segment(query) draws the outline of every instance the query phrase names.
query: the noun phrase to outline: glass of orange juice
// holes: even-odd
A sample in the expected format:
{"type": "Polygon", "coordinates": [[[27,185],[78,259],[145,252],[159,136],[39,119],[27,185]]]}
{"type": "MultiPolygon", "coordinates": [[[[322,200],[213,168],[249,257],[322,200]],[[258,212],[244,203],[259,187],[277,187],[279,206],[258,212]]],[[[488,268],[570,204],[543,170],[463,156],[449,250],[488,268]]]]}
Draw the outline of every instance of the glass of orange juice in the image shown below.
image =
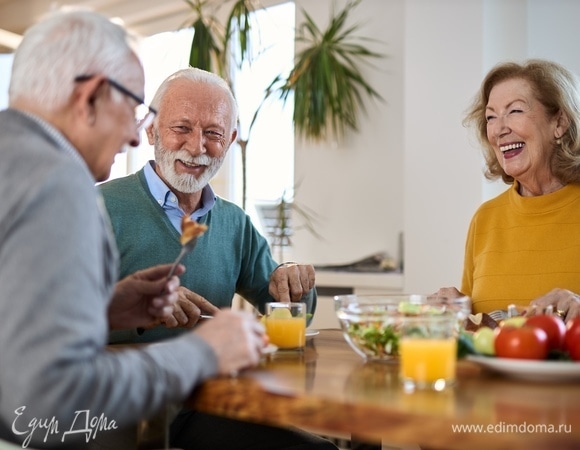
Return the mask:
{"type": "Polygon", "coordinates": [[[456,375],[457,341],[457,315],[453,313],[444,313],[430,314],[426,313],[420,315],[403,318],[401,323],[399,348],[400,360],[400,374],[405,390],[410,391],[417,389],[432,389],[440,391],[454,384],[456,375]]]}
{"type": "Polygon", "coordinates": [[[266,332],[271,343],[283,350],[300,350],[304,348],[306,339],[306,303],[291,303],[273,302],[266,304],[266,313],[265,322],[266,332]]]}

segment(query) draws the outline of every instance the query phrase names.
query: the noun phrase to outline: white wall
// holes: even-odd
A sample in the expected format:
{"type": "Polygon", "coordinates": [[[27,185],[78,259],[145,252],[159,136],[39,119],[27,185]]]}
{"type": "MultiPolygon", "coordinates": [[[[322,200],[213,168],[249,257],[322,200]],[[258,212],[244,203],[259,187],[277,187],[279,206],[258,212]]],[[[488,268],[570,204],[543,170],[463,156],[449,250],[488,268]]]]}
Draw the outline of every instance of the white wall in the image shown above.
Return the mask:
{"type": "Polygon", "coordinates": [[[528,52],[530,57],[539,57],[552,59],[565,65],[576,73],[580,75],[580,59],[578,25],[578,20],[580,16],[580,3],[576,0],[529,0],[528,33],[528,52]]]}
{"type": "MultiPolygon", "coordinates": [[[[348,135],[344,141],[317,145],[311,142],[296,141],[295,180],[300,185],[295,194],[296,201],[309,207],[320,215],[315,228],[326,240],[319,240],[305,231],[298,231],[295,240],[295,259],[317,263],[332,263],[347,262],[378,251],[396,252],[399,231],[404,229],[403,204],[403,168],[404,146],[402,128],[404,107],[403,74],[404,1],[364,0],[355,10],[351,24],[360,23],[359,36],[371,36],[380,42],[368,44],[376,51],[387,54],[387,58],[373,61],[376,69],[361,67],[362,72],[384,99],[385,103],[367,103],[367,114],[361,116],[359,133],[348,135]]],[[[298,0],[297,23],[301,23],[300,7],[304,8],[323,29],[328,22],[333,2],[325,0],[317,2],[298,0]]],[[[344,5],[345,1],[336,1],[336,10],[344,5]]]]}
{"type": "MultiPolygon", "coordinates": [[[[405,233],[405,292],[431,292],[442,286],[460,285],[465,237],[470,218],[481,202],[507,187],[501,183],[488,183],[482,176],[481,151],[472,133],[461,126],[462,119],[486,72],[502,60],[541,57],[556,60],[580,74],[580,53],[577,49],[577,21],[580,16],[580,1],[569,0],[363,0],[356,10],[356,19],[362,24],[360,34],[372,36],[384,44],[376,47],[389,56],[378,63],[379,70],[363,69],[371,82],[386,100],[385,104],[369,105],[369,115],[362,120],[360,133],[349,135],[345,141],[337,144],[316,145],[296,142],[296,181],[303,181],[295,199],[318,212],[321,217],[316,229],[326,238],[323,242],[300,230],[295,237],[294,259],[316,263],[339,263],[354,260],[377,251],[385,251],[397,256],[397,235],[403,229],[405,233]]],[[[321,26],[327,23],[333,0],[297,0],[298,7],[304,7],[321,26]]],[[[337,7],[346,3],[338,0],[337,7]]]]}
{"type": "Polygon", "coordinates": [[[406,250],[405,273],[405,286],[408,291],[429,293],[444,285],[457,285],[463,260],[464,238],[470,217],[480,201],[481,191],[480,153],[469,144],[468,133],[462,126],[462,115],[480,79],[482,70],[482,1],[441,0],[434,2],[427,0],[406,1],[405,30],[405,100],[403,129],[405,141],[404,191],[405,243],[406,250]]]}
{"type": "MultiPolygon", "coordinates": [[[[466,132],[461,125],[461,115],[480,80],[482,71],[482,1],[440,0],[364,0],[357,9],[357,17],[364,18],[360,33],[383,41],[382,49],[389,57],[379,63],[379,70],[364,69],[370,80],[386,100],[385,104],[372,107],[364,120],[359,134],[353,134],[336,148],[296,144],[296,178],[305,180],[296,196],[297,200],[319,212],[324,221],[317,227],[327,240],[322,242],[304,232],[297,233],[294,258],[319,263],[335,263],[353,260],[377,251],[386,251],[396,258],[399,231],[405,232],[405,291],[430,292],[442,285],[458,284],[462,262],[464,237],[469,219],[481,199],[481,174],[478,149],[469,146],[466,132]]],[[[330,2],[318,2],[316,20],[323,22],[330,12],[330,2]]],[[[304,1],[305,7],[312,13],[313,6],[304,1]]]]}

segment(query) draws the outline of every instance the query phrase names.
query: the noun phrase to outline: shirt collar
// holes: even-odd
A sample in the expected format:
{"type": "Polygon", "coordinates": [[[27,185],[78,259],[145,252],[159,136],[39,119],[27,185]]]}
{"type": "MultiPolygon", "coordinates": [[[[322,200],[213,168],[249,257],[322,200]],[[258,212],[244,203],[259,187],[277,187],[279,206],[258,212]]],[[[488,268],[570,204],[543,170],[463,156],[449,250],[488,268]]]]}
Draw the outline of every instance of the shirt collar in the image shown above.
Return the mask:
{"type": "MultiPolygon", "coordinates": [[[[178,205],[176,196],[154,170],[155,165],[155,161],[151,160],[144,166],[144,173],[149,190],[160,206],[166,211],[178,209],[182,215],[184,214],[178,205]]],[[[190,218],[197,220],[212,209],[216,202],[216,197],[215,193],[209,184],[202,189],[201,203],[201,207],[194,211],[190,218]]]]}

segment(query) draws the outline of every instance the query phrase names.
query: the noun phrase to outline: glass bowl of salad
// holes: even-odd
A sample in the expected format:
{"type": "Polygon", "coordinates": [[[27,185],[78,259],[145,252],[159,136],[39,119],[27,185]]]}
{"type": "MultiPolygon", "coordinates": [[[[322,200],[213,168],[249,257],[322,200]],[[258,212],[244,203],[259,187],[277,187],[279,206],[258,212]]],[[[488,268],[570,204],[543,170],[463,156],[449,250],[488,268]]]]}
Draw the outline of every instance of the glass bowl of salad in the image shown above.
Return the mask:
{"type": "Polygon", "coordinates": [[[458,331],[471,312],[471,301],[469,297],[451,298],[417,294],[375,295],[361,295],[353,294],[334,296],[335,310],[343,332],[345,339],[355,352],[365,359],[371,361],[390,361],[397,362],[399,354],[399,330],[408,318],[427,315],[456,314],[458,331]]]}

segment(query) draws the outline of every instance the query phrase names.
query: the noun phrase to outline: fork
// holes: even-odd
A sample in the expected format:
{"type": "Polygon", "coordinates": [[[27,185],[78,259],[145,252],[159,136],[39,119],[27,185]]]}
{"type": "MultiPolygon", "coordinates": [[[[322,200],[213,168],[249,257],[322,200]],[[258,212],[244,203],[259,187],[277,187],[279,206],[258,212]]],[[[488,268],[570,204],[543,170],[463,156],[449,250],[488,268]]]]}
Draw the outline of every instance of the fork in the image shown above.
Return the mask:
{"type": "Polygon", "coordinates": [[[509,304],[507,311],[503,310],[495,310],[488,313],[491,318],[498,322],[508,318],[515,317],[522,315],[518,308],[515,304],[509,304]]]}
{"type": "Polygon", "coordinates": [[[197,241],[197,237],[194,237],[184,244],[182,245],[181,250],[179,254],[169,272],[167,279],[172,277],[177,267],[184,257],[194,249],[196,245],[197,241]]]}
{"type": "Polygon", "coordinates": [[[507,318],[508,316],[507,312],[503,310],[495,310],[488,313],[488,314],[491,318],[497,322],[499,322],[507,318]]]}

